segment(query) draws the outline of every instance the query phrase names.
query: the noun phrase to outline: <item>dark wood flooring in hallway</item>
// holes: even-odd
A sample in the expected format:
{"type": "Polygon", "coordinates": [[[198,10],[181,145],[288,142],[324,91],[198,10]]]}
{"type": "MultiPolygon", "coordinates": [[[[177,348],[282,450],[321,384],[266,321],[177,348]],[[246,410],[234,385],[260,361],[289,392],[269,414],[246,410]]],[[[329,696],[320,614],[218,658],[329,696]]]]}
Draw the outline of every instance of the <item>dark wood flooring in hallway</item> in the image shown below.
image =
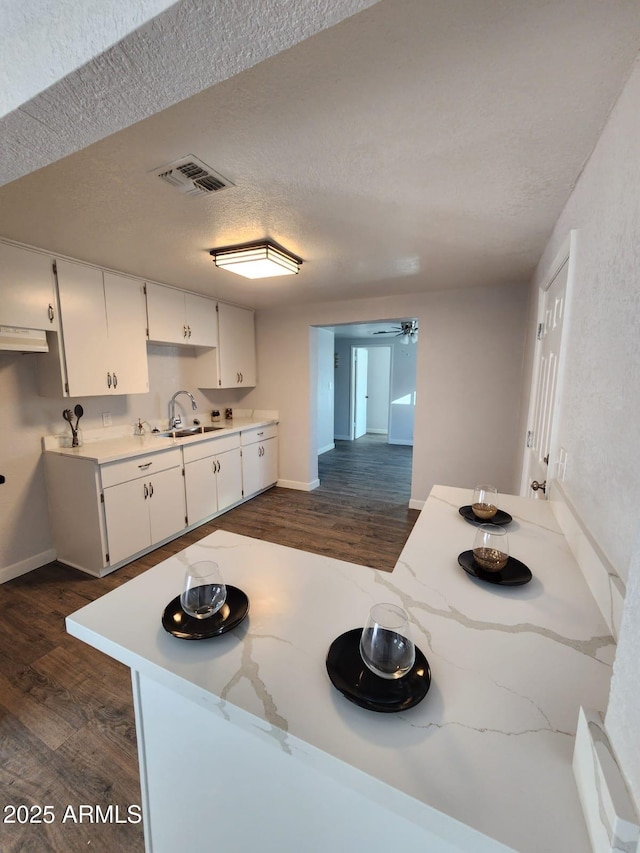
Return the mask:
{"type": "MultiPolygon", "coordinates": [[[[355,442],[342,442],[319,459],[320,487],[311,493],[275,488],[100,580],[54,562],[0,586],[0,788],[4,820],[0,825],[1,853],[74,853],[81,850],[143,852],[144,848],[141,824],[115,823],[116,811],[111,811],[111,823],[80,822],[79,805],[99,806],[105,814],[109,805],[120,807],[119,818],[125,820],[127,806],[141,802],[129,669],[65,634],[65,616],[218,528],[390,571],[419,513],[409,509],[412,448],[387,445],[383,436],[366,436],[355,442]],[[6,823],[12,805],[28,807],[15,813],[27,822],[6,823]]],[[[179,734],[168,733],[175,741],[179,757],[179,734]]]]}

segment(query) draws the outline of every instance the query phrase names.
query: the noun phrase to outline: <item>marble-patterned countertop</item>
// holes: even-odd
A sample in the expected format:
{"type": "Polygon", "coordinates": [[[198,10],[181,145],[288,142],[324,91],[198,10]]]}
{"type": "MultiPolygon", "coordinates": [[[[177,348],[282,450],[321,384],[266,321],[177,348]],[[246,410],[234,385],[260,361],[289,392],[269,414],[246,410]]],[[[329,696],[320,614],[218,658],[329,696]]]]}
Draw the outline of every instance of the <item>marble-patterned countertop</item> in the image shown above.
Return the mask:
{"type": "Polygon", "coordinates": [[[171,688],[282,751],[313,763],[327,774],[361,773],[359,778],[380,780],[419,808],[431,807],[523,853],[544,850],[583,853],[590,847],[570,766],[579,706],[605,710],[615,646],[547,503],[500,494],[499,505],[515,519],[508,528],[511,554],[530,567],[534,579],[524,587],[497,587],[469,577],[457,564],[457,554],[472,547],[475,528],[461,517],[457,508],[470,502],[470,490],[435,486],[392,574],[220,531],[214,533],[68,617],[68,632],[171,688]],[[362,626],[373,602],[401,603],[410,613],[416,642],[433,670],[431,690],[420,704],[405,713],[379,714],[354,706],[332,687],[324,659],[332,640],[349,629],[362,626]],[[220,564],[226,581],[244,590],[250,598],[250,617],[230,634],[203,642],[181,641],[164,632],[160,620],[165,605],[180,592],[186,563],[209,556],[220,564]]]}
{"type": "Polygon", "coordinates": [[[82,445],[75,448],[60,445],[61,436],[48,436],[43,439],[44,452],[54,453],[77,458],[90,460],[102,464],[168,449],[205,440],[210,440],[256,427],[264,426],[279,422],[274,418],[235,418],[231,421],[221,421],[218,428],[209,432],[195,433],[189,436],[179,437],[166,436],[148,431],[141,435],[117,434],[112,437],[102,437],[98,440],[84,440],[82,445]]]}

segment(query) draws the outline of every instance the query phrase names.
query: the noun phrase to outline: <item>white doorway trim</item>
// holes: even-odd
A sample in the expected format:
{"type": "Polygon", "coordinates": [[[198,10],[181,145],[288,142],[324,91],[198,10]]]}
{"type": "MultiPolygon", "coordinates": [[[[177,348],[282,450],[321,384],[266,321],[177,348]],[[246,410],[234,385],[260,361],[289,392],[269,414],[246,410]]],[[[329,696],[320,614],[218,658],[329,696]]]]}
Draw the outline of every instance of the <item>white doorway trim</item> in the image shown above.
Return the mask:
{"type": "MultiPolygon", "coordinates": [[[[551,480],[564,477],[564,459],[560,459],[557,439],[558,433],[557,401],[562,398],[562,392],[568,323],[571,303],[571,296],[575,265],[576,230],[572,230],[562,245],[541,283],[538,293],[538,301],[536,321],[536,331],[544,322],[548,291],[566,264],[567,276],[562,323],[562,334],[558,356],[557,380],[551,405],[550,420],[550,431],[547,485],[547,496],[551,480]]],[[[520,496],[532,497],[531,485],[533,465],[530,446],[535,426],[538,387],[540,380],[543,343],[536,333],[526,431],[522,459],[522,476],[520,486],[520,496]]]]}

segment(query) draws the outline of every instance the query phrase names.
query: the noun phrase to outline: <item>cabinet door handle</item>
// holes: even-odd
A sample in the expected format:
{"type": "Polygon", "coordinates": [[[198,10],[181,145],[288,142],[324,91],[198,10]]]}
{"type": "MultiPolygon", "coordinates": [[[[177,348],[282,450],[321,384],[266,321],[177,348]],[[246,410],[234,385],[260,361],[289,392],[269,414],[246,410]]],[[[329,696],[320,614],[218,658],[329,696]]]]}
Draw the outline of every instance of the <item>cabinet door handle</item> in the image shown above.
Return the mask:
{"type": "Polygon", "coordinates": [[[152,464],[151,460],[150,462],[145,463],[143,464],[139,464],[138,466],[141,470],[145,470],[149,468],[152,464]]]}
{"type": "Polygon", "coordinates": [[[113,385],[114,389],[117,387],[118,381],[116,373],[114,371],[113,376],[113,385]]]}
{"type": "Polygon", "coordinates": [[[188,338],[191,338],[191,330],[190,325],[187,326],[188,334],[188,338]]]}
{"type": "Polygon", "coordinates": [[[152,497],[154,492],[152,483],[150,481],[149,486],[149,496],[152,497]]]}
{"type": "Polygon", "coordinates": [[[217,460],[216,465],[216,473],[219,473],[221,469],[221,464],[219,460],[217,460]]]}
{"type": "Polygon", "coordinates": [[[243,380],[243,375],[241,371],[239,374],[239,380],[241,384],[243,380]]]}
{"type": "Polygon", "coordinates": [[[146,484],[147,483],[143,484],[144,497],[145,501],[148,497],[149,495],[148,489],[146,484]]]}
{"type": "Polygon", "coordinates": [[[264,431],[261,431],[256,434],[258,437],[259,435],[259,437],[264,435],[264,431]]]}
{"type": "Polygon", "coordinates": [[[183,337],[186,338],[187,336],[187,326],[185,325],[183,325],[183,337]]]}
{"type": "Polygon", "coordinates": [[[112,384],[112,381],[111,374],[109,371],[107,374],[107,382],[108,388],[111,388],[112,384]]]}
{"type": "Polygon", "coordinates": [[[214,459],[212,462],[212,473],[216,474],[217,472],[217,460],[214,459]]]}
{"type": "Polygon", "coordinates": [[[48,316],[51,323],[54,321],[54,312],[53,305],[49,302],[48,309],[48,316]]]}

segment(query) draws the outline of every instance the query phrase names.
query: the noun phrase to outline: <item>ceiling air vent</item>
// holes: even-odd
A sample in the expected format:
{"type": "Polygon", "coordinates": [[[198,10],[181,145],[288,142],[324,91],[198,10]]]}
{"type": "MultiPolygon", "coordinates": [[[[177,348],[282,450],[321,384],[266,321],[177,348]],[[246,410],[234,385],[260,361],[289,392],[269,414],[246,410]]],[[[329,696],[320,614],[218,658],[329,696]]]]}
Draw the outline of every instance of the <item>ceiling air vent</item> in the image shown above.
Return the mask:
{"type": "Polygon", "coordinates": [[[185,194],[192,196],[207,195],[235,185],[192,155],[187,156],[154,170],[155,174],[166,182],[174,186],[185,194]]]}

